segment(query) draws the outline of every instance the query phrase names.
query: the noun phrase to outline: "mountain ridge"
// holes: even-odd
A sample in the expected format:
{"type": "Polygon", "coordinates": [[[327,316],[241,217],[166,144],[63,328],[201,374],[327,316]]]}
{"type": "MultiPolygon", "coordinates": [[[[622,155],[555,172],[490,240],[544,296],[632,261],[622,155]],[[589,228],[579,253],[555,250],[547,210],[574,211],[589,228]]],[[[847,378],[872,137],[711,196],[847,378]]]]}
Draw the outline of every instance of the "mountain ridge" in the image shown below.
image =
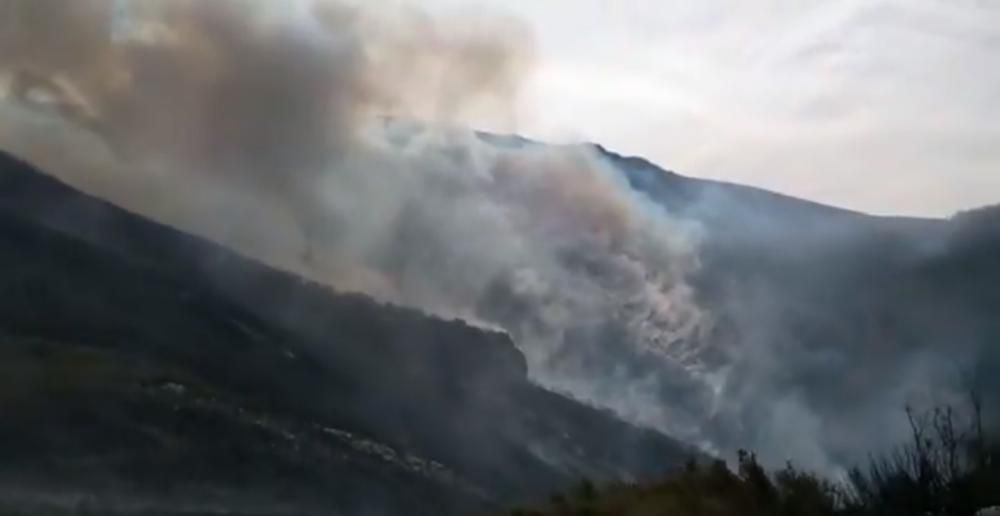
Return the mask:
{"type": "Polygon", "coordinates": [[[10,371],[19,371],[9,403],[22,407],[6,426],[6,462],[0,476],[30,492],[92,492],[106,508],[136,498],[157,502],[156,484],[172,484],[190,504],[237,503],[231,498],[255,486],[261,503],[273,505],[290,496],[304,514],[326,513],[322,506],[351,515],[374,503],[369,513],[462,514],[541,497],[584,476],[611,479],[638,478],[678,466],[693,451],[659,434],[628,425],[608,414],[528,383],[523,357],[508,336],[335,291],[245,259],[208,242],[144,220],[97,199],[82,195],[20,162],[0,154],[0,262],[8,264],[2,279],[7,296],[0,306],[0,350],[10,371]],[[111,438],[120,441],[114,460],[107,452],[111,438]],[[63,442],[60,431],[79,435],[74,443],[63,442]],[[220,437],[233,444],[213,448],[220,437]],[[355,487],[331,488],[330,481],[355,487]],[[204,488],[189,487],[198,478],[204,488]]]}
{"type": "MultiPolygon", "coordinates": [[[[696,300],[714,319],[711,332],[675,347],[684,361],[695,355],[698,367],[715,375],[709,385],[700,377],[686,378],[671,355],[629,354],[627,348],[605,341],[574,347],[578,376],[602,385],[610,377],[619,389],[645,389],[657,404],[693,413],[700,424],[695,433],[723,452],[743,446],[758,449],[763,460],[780,464],[792,454],[807,467],[821,469],[849,465],[869,450],[894,443],[894,416],[912,388],[951,389],[946,361],[984,373],[1000,361],[992,342],[1000,337],[1000,325],[990,316],[1000,305],[1000,269],[996,260],[1000,239],[990,207],[942,220],[874,216],[800,200],[754,188],[689,178],[663,169],[642,158],[621,156],[598,145],[584,148],[669,217],[693,222],[703,229],[699,243],[700,268],[691,280],[696,300]],[[875,443],[849,436],[879,428],[875,443]],[[803,421],[814,422],[810,430],[788,434],[803,421]]],[[[299,408],[313,413],[341,405],[339,418],[359,427],[342,431],[376,437],[390,446],[452,466],[480,492],[488,485],[491,497],[459,498],[479,505],[541,494],[580,476],[630,478],[673,466],[689,449],[654,433],[613,422],[614,397],[589,402],[606,408],[598,412],[527,383],[525,358],[506,334],[427,317],[417,310],[378,303],[362,295],[346,294],[277,269],[256,264],[226,249],[160,224],[153,225],[92,196],[82,196],[64,184],[34,170],[29,174],[0,174],[0,209],[117,254],[124,260],[178,280],[197,278],[203,284],[193,297],[211,300],[210,321],[226,313],[243,313],[229,329],[244,340],[260,334],[312,344],[303,348],[274,348],[304,358],[338,381],[340,396],[320,408],[303,402],[299,408]],[[319,345],[330,335],[372,338],[381,344],[358,356],[350,346],[319,345]],[[378,406],[402,408],[402,416],[373,415],[354,402],[348,392],[374,393],[378,406]],[[479,437],[458,445],[430,429],[469,427],[479,437]],[[511,418],[515,423],[488,428],[455,415],[471,411],[492,420],[511,418]],[[585,444],[587,459],[570,452],[574,445],[556,438],[566,432],[585,444]],[[405,366],[405,375],[382,371],[386,356],[405,366]],[[498,438],[507,443],[481,456],[482,442],[498,438]],[[653,449],[667,460],[639,458],[653,449]],[[409,390],[384,386],[404,379],[409,390]],[[470,340],[484,345],[474,351],[461,344],[470,340]],[[601,431],[580,431],[595,424],[601,431]]],[[[310,398],[307,382],[282,392],[284,377],[272,377],[265,386],[253,387],[249,371],[238,387],[261,397],[310,398]]],[[[992,401],[1000,391],[1000,384],[987,378],[985,392],[992,401]]],[[[518,138],[510,145],[542,145],[518,138]]],[[[7,165],[24,172],[23,163],[8,161],[7,165]]]]}

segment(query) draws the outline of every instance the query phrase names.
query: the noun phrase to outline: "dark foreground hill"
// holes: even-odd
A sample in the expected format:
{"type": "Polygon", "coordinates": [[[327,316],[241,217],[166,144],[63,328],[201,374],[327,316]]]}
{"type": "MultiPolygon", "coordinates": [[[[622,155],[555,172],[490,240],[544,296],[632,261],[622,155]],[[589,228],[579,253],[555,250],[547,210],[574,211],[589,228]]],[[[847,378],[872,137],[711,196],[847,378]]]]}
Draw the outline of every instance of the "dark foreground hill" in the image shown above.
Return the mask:
{"type": "Polygon", "coordinates": [[[542,497],[583,477],[618,481],[658,474],[683,462],[689,450],[660,434],[635,428],[609,415],[528,383],[524,359],[507,336],[377,303],[363,296],[341,294],[245,259],[219,247],[146,220],[71,189],[12,158],[0,155],[0,480],[0,514],[247,514],[465,514],[486,511],[542,497]]]}

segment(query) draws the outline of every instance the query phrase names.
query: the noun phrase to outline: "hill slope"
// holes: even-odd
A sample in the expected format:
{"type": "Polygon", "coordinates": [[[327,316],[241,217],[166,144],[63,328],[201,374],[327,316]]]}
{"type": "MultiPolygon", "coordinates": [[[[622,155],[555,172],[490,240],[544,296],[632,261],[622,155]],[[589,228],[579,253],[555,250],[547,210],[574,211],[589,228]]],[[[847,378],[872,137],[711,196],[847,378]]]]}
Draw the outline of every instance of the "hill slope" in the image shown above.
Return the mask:
{"type": "Polygon", "coordinates": [[[702,423],[695,433],[732,453],[739,447],[753,447],[773,467],[789,459],[817,468],[840,467],[863,459],[869,451],[890,445],[907,435],[900,408],[907,403],[927,403],[930,392],[945,397],[959,394],[973,378],[995,406],[1000,406],[1000,385],[990,371],[1000,368],[1000,239],[995,208],[978,210],[946,220],[876,217],[820,205],[751,188],[683,177],[638,158],[623,157],[599,147],[595,150],[635,188],[672,215],[701,225],[703,236],[700,249],[702,267],[694,281],[699,303],[713,319],[712,330],[698,342],[686,343],[677,354],[663,360],[687,363],[693,387],[677,390],[677,375],[650,374],[649,357],[642,357],[632,379],[656,392],[662,401],[684,407],[692,389],[712,401],[694,409],[702,423]]]}
{"type": "Polygon", "coordinates": [[[148,221],[73,190],[9,157],[0,156],[0,281],[5,295],[0,302],[0,400],[5,416],[0,431],[0,507],[17,506],[31,513],[69,509],[85,492],[104,513],[143,514],[215,513],[292,514],[448,514],[482,510],[543,496],[580,478],[626,479],[657,473],[682,462],[687,448],[656,433],[629,426],[604,413],[536,387],[526,380],[524,359],[505,335],[425,316],[416,311],[379,304],[361,296],[343,295],[247,260],[207,242],[148,221]]]}

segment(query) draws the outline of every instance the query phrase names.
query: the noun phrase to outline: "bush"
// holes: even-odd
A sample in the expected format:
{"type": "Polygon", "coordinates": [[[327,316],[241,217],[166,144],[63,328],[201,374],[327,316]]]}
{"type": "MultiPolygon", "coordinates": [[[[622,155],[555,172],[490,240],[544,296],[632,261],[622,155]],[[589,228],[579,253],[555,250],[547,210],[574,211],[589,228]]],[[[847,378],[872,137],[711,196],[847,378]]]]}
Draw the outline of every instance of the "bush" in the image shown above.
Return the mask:
{"type": "Polygon", "coordinates": [[[529,515],[592,516],[609,515],[662,516],[925,516],[929,515],[974,516],[979,509],[1000,504],[1000,443],[988,439],[983,427],[981,403],[973,396],[972,408],[962,416],[949,405],[920,413],[908,407],[906,411],[911,430],[910,442],[885,454],[871,457],[866,466],[852,469],[846,482],[838,483],[813,473],[796,469],[791,463],[778,472],[769,473],[761,466],[753,452],[739,451],[735,473],[719,460],[704,463],[689,461],[683,470],[666,479],[643,485],[616,485],[600,487],[586,480],[569,496],[553,496],[551,507],[537,511],[516,511],[511,514],[529,515]]]}

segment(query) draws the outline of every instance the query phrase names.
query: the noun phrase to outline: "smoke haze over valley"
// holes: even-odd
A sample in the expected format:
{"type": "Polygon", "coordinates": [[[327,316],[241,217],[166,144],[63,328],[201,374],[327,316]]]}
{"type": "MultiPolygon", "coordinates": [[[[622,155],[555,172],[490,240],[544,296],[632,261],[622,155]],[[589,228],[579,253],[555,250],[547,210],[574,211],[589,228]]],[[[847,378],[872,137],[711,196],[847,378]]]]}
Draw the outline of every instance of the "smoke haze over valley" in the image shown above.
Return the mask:
{"type": "Polygon", "coordinates": [[[769,465],[791,461],[835,474],[876,448],[890,445],[909,432],[901,407],[961,395],[963,378],[980,378],[989,400],[996,401],[1000,385],[984,373],[1000,365],[998,221],[995,207],[951,219],[876,217],[728,183],[685,177],[594,144],[549,145],[516,137],[522,91],[538,65],[538,41],[530,26],[505,13],[424,11],[410,5],[328,1],[178,0],[134,1],[0,0],[20,21],[1,34],[0,71],[6,89],[0,108],[0,147],[76,187],[142,215],[222,244],[256,260],[327,285],[510,334],[534,382],[726,458],[739,447],[755,448],[769,465]]]}

